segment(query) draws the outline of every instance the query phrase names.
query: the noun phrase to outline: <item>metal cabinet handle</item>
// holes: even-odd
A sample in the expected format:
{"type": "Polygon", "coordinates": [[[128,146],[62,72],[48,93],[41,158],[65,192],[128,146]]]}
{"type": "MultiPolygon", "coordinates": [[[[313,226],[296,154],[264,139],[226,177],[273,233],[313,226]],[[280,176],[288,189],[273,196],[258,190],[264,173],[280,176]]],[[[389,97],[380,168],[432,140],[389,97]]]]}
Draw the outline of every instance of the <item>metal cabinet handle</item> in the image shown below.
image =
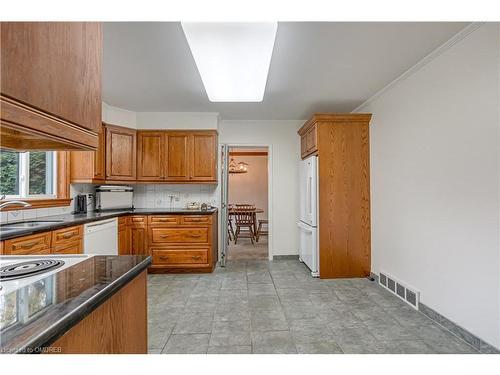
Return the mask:
{"type": "Polygon", "coordinates": [[[166,238],[170,236],[167,235],[160,235],[160,238],[166,238]]]}
{"type": "Polygon", "coordinates": [[[71,232],[71,233],[64,234],[62,237],[66,239],[69,238],[73,237],[73,236],[77,234],[75,232],[71,232]]]}
{"type": "Polygon", "coordinates": [[[192,256],[192,259],[195,260],[200,260],[201,258],[201,256],[192,256]]]}
{"type": "Polygon", "coordinates": [[[159,256],[160,260],[168,260],[168,256],[160,256],[160,258],[159,256]]]}
{"type": "Polygon", "coordinates": [[[202,236],[198,234],[199,235],[192,234],[188,235],[192,238],[199,238],[202,236]]]}

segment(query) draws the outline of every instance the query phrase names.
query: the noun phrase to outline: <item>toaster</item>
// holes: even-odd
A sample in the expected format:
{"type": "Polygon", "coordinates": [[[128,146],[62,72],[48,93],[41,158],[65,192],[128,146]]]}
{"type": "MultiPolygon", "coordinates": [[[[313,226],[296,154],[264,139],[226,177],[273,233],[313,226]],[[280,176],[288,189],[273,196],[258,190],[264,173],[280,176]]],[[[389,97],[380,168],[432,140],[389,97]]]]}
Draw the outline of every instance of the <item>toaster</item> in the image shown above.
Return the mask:
{"type": "Polygon", "coordinates": [[[96,187],[96,210],[101,211],[106,210],[129,209],[133,209],[133,187],[129,186],[105,185],[96,187]]]}

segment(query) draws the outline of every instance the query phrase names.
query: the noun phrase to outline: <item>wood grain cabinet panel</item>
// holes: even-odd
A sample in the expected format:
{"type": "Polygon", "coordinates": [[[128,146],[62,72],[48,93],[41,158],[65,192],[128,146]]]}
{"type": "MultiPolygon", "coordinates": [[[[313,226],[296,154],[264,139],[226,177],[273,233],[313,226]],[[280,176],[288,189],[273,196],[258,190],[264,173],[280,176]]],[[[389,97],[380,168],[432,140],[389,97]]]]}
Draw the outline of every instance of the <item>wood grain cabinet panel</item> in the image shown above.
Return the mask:
{"type": "Polygon", "coordinates": [[[176,228],[151,228],[150,231],[151,239],[151,243],[155,244],[156,243],[209,243],[209,233],[208,228],[194,228],[178,227],[176,228]]]}
{"type": "Polygon", "coordinates": [[[51,253],[54,254],[82,254],[83,252],[83,239],[77,239],[77,240],[65,242],[57,245],[54,245],[51,249],[51,253]]]}
{"type": "Polygon", "coordinates": [[[36,234],[7,240],[4,243],[4,250],[5,254],[12,255],[46,254],[50,253],[51,247],[51,238],[52,240],[51,232],[45,232],[36,234]]]}
{"type": "Polygon", "coordinates": [[[370,200],[369,125],[371,114],[316,114],[298,131],[302,143],[306,143],[301,149],[304,158],[316,152],[318,157],[319,257],[319,268],[320,278],[364,277],[370,275],[371,263],[370,215],[370,200]]]}
{"type": "Polygon", "coordinates": [[[152,181],[162,180],[165,176],[164,171],[164,160],[165,138],[164,132],[142,131],[137,132],[137,142],[138,146],[137,151],[137,180],[152,181]]]}
{"type": "Polygon", "coordinates": [[[200,181],[213,182],[217,181],[217,136],[215,132],[194,132],[191,136],[191,153],[190,180],[195,181],[200,181]]]}
{"type": "Polygon", "coordinates": [[[2,48],[1,69],[1,104],[2,129],[12,129],[21,132],[15,146],[13,138],[5,137],[2,141],[2,147],[16,146],[20,149],[97,149],[97,135],[100,131],[102,102],[101,91],[102,28],[100,23],[90,22],[1,22],[1,44],[2,48]]]}
{"type": "Polygon", "coordinates": [[[185,132],[166,132],[166,151],[165,180],[170,181],[189,181],[189,135],[185,132]]]}
{"type": "Polygon", "coordinates": [[[105,153],[106,159],[106,180],[121,181],[132,181],[136,180],[136,131],[128,128],[105,124],[106,136],[106,149],[105,153]]]}
{"type": "Polygon", "coordinates": [[[149,255],[147,248],[147,229],[144,227],[136,227],[132,226],[130,229],[130,241],[132,254],[137,255],[149,255]]]}
{"type": "Polygon", "coordinates": [[[58,245],[66,242],[78,240],[83,238],[83,225],[78,225],[67,228],[60,229],[52,231],[52,246],[58,245]]]}
{"type": "Polygon", "coordinates": [[[72,183],[103,183],[105,179],[105,133],[103,128],[99,136],[99,143],[97,151],[74,151],[70,152],[70,178],[72,183]]]}
{"type": "Polygon", "coordinates": [[[148,222],[150,226],[155,226],[176,225],[180,224],[181,219],[179,215],[173,215],[169,216],[165,215],[159,216],[152,215],[148,217],[148,222]]]}
{"type": "Polygon", "coordinates": [[[198,248],[184,248],[182,249],[159,249],[153,248],[151,251],[154,263],[160,265],[164,264],[169,265],[188,265],[192,264],[199,265],[208,265],[208,258],[209,248],[202,249],[198,248]]]}
{"type": "Polygon", "coordinates": [[[53,343],[51,347],[61,349],[53,352],[67,354],[146,354],[148,349],[147,338],[148,334],[147,313],[147,275],[144,271],[86,317],[53,343]]]}

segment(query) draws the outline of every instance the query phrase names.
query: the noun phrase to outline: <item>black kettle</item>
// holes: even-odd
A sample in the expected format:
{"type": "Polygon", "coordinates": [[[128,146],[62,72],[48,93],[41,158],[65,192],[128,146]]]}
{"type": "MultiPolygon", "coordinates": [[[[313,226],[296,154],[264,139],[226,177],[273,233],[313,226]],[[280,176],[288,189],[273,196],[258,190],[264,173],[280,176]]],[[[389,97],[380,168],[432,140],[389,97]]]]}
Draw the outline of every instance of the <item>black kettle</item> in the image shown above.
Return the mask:
{"type": "Polygon", "coordinates": [[[87,196],[85,195],[80,194],[74,197],[74,212],[75,214],[86,213],[87,211],[87,196]]]}

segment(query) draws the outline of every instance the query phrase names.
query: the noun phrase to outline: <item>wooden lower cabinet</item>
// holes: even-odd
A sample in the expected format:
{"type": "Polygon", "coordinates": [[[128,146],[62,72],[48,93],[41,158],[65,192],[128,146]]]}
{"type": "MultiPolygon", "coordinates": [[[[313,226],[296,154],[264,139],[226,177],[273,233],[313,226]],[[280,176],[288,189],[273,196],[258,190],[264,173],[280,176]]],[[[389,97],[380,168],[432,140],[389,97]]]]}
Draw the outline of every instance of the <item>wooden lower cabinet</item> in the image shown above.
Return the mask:
{"type": "Polygon", "coordinates": [[[49,254],[51,249],[51,232],[45,232],[41,233],[25,236],[12,239],[6,240],[4,246],[4,253],[8,255],[19,255],[42,254],[49,254]]]}
{"type": "Polygon", "coordinates": [[[147,248],[147,231],[146,227],[138,227],[131,225],[129,231],[130,229],[130,245],[132,254],[137,255],[149,255],[147,248]]]}
{"type": "MultiPolygon", "coordinates": [[[[217,261],[218,245],[217,220],[217,213],[206,215],[140,215],[122,216],[118,218],[118,255],[151,255],[153,259],[152,267],[148,268],[150,272],[212,272],[217,261]]],[[[8,255],[56,254],[83,254],[83,226],[79,225],[7,240],[0,242],[1,253],[8,255]]]]}
{"type": "Polygon", "coordinates": [[[147,278],[146,271],[144,271],[71,329],[49,346],[55,349],[54,352],[69,354],[147,354],[147,278]]]}
{"type": "Polygon", "coordinates": [[[79,254],[83,253],[83,229],[82,225],[77,225],[52,231],[44,232],[12,239],[6,240],[4,242],[3,254],[8,255],[26,255],[49,254],[79,254]]]}
{"type": "Polygon", "coordinates": [[[148,250],[154,261],[148,271],[155,273],[205,272],[212,272],[217,260],[217,213],[210,215],[153,215],[148,218],[148,250]]]}

